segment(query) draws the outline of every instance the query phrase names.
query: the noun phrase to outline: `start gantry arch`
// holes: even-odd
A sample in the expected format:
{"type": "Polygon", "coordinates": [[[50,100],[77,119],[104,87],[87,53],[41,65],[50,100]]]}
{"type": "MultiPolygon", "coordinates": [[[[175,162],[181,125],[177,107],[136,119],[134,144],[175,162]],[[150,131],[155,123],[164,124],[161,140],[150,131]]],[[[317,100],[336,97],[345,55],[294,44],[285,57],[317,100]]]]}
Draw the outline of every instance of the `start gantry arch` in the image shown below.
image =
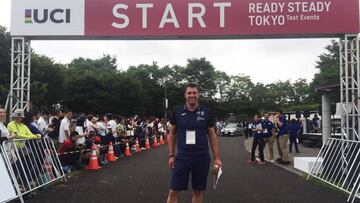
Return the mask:
{"type": "MultiPolygon", "coordinates": [[[[11,59],[11,79],[10,90],[6,106],[11,113],[16,108],[30,109],[30,102],[31,40],[61,40],[65,39],[74,40],[83,39],[87,40],[96,39],[130,40],[139,39],[143,40],[160,39],[237,39],[307,38],[336,37],[340,39],[340,79],[342,114],[341,123],[342,133],[341,142],[329,139],[325,143],[319,155],[317,163],[324,167],[330,167],[345,177],[345,183],[335,186],[349,193],[351,198],[359,197],[360,181],[359,166],[356,161],[360,158],[360,150],[354,152],[354,146],[360,147],[360,127],[359,122],[360,96],[359,23],[359,0],[283,0],[279,1],[265,0],[197,0],[191,1],[139,0],[34,0],[12,0],[11,27],[12,42],[11,59]],[[340,167],[331,160],[323,158],[330,152],[340,152],[339,161],[340,167]],[[334,142],[340,145],[334,148],[334,142]]],[[[328,179],[320,173],[316,173],[312,170],[311,175],[331,184],[339,183],[338,179],[328,179]]]]}

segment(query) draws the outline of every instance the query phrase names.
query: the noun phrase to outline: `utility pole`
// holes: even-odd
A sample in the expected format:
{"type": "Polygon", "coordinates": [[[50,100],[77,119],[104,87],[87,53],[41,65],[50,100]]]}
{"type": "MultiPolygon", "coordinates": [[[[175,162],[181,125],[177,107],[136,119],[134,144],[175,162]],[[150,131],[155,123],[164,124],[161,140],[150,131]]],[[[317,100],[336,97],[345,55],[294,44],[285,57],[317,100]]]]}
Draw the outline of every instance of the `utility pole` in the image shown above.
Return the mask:
{"type": "Polygon", "coordinates": [[[165,78],[163,78],[164,92],[164,117],[166,121],[167,119],[167,112],[168,106],[167,91],[166,82],[165,78]]]}

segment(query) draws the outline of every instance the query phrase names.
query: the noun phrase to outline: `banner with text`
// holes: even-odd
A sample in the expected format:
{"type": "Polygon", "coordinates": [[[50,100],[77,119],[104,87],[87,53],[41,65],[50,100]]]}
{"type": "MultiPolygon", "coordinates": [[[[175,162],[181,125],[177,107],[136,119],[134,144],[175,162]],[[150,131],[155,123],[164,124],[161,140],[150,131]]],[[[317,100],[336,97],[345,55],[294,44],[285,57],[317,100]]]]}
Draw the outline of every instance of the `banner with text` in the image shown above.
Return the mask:
{"type": "Polygon", "coordinates": [[[348,33],[359,33],[359,0],[353,0],[227,0],[184,0],[177,1],[171,0],[40,0],[12,0],[11,35],[16,36],[50,37],[63,36],[68,37],[103,38],[107,37],[114,38],[219,38],[235,37],[240,38],[310,36],[317,36],[321,37],[332,36],[348,33]]]}

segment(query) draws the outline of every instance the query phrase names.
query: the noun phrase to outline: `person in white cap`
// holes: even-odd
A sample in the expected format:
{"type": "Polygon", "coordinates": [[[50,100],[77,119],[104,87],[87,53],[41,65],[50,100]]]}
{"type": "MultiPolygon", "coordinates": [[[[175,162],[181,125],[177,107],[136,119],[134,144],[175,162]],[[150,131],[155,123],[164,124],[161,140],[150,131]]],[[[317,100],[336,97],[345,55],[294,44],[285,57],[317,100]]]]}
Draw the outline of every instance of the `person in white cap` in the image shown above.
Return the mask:
{"type": "Polygon", "coordinates": [[[29,129],[22,121],[25,117],[24,115],[24,111],[20,109],[16,109],[12,115],[13,121],[10,122],[7,127],[8,129],[11,134],[15,134],[15,138],[18,139],[36,139],[41,137],[41,135],[36,135],[32,133],[29,129]]]}

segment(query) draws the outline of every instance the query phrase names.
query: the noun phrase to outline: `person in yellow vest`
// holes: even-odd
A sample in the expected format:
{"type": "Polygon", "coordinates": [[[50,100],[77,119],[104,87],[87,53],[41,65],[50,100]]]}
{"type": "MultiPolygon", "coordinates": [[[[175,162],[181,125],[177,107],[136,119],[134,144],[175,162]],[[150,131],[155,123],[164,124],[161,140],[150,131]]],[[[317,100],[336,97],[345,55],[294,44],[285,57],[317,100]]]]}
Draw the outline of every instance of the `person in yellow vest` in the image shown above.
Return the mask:
{"type": "MultiPolygon", "coordinates": [[[[37,186],[35,182],[37,175],[33,165],[38,164],[32,158],[31,160],[31,155],[33,151],[32,147],[27,149],[26,141],[15,141],[15,145],[19,154],[21,164],[26,166],[23,171],[21,170],[19,175],[25,185],[22,187],[28,188],[32,187],[37,186]],[[29,182],[26,181],[29,180],[29,182]]],[[[24,115],[24,111],[20,109],[16,109],[11,116],[12,120],[7,126],[9,133],[15,135],[15,139],[20,139],[24,140],[31,139],[37,139],[41,138],[41,135],[33,134],[26,125],[22,122],[25,117],[24,115]]]]}
{"type": "Polygon", "coordinates": [[[24,111],[20,109],[16,109],[12,115],[11,114],[11,118],[14,120],[10,122],[7,127],[11,135],[12,134],[16,134],[15,139],[36,139],[41,138],[41,135],[36,135],[32,133],[29,129],[22,121],[25,117],[24,115],[24,111]]]}

